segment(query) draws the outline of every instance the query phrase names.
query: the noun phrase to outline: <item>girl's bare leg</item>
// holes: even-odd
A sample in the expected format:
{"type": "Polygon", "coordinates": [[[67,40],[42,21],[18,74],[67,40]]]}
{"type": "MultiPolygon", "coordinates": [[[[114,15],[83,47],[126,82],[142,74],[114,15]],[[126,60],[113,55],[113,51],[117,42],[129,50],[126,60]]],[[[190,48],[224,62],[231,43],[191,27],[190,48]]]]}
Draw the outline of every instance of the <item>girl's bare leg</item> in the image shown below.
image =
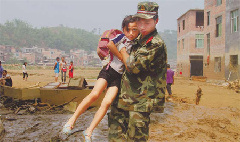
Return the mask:
{"type": "Polygon", "coordinates": [[[98,125],[105,115],[109,107],[114,100],[118,92],[118,88],[115,86],[111,87],[109,87],[105,96],[102,102],[100,107],[96,113],[93,120],[92,121],[89,128],[86,131],[86,132],[90,137],[95,127],[98,125]]]}
{"type": "Polygon", "coordinates": [[[69,124],[72,130],[73,126],[75,123],[78,117],[91,105],[94,101],[98,99],[98,98],[102,92],[107,86],[107,81],[105,79],[101,78],[99,78],[96,83],[93,89],[89,95],[84,98],[77,108],[75,112],[72,117],[71,117],[67,123],[68,124],[69,124]]]}

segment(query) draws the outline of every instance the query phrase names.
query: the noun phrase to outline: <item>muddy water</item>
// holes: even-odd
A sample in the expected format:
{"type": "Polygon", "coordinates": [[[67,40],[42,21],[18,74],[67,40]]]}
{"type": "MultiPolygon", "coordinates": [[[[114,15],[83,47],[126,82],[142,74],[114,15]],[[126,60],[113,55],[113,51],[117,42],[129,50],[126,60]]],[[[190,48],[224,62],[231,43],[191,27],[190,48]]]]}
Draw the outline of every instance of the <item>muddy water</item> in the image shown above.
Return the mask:
{"type": "MultiPolygon", "coordinates": [[[[197,106],[189,104],[180,104],[168,102],[164,113],[160,114],[155,113],[151,114],[150,135],[149,141],[153,142],[162,141],[201,141],[240,141],[240,110],[233,108],[210,108],[202,106],[197,106]]],[[[81,141],[81,131],[75,133],[69,137],[59,134],[64,124],[72,114],[67,113],[61,114],[51,114],[25,115],[5,114],[4,115],[0,109],[0,114],[10,119],[12,121],[6,120],[3,122],[6,130],[5,137],[1,140],[4,142],[10,142],[15,141],[24,142],[28,141],[45,142],[59,138],[59,137],[65,141],[81,141]]],[[[107,142],[107,132],[108,128],[107,123],[107,117],[106,115],[99,125],[94,131],[93,137],[93,141],[100,142],[107,142]]],[[[88,127],[97,109],[91,109],[78,118],[75,128],[78,130],[83,130],[88,127]]]]}

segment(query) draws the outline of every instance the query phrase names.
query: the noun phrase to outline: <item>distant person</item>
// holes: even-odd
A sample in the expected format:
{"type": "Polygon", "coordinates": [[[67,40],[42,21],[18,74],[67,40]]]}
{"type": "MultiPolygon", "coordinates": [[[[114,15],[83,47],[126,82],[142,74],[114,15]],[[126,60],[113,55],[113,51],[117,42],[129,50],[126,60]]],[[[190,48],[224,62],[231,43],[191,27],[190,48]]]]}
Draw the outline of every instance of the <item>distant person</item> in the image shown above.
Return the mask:
{"type": "Polygon", "coordinates": [[[66,81],[66,76],[67,68],[67,64],[64,57],[62,57],[61,60],[60,65],[61,75],[61,79],[64,84],[66,81]]]}
{"type": "Polygon", "coordinates": [[[74,71],[73,61],[71,61],[69,67],[69,78],[73,78],[73,69],[74,71]]]}
{"type": "Polygon", "coordinates": [[[171,85],[174,85],[174,71],[170,69],[170,64],[167,64],[167,81],[166,79],[167,83],[167,86],[166,87],[170,98],[172,98],[172,92],[171,85]]]}
{"type": "Polygon", "coordinates": [[[100,107],[96,113],[90,125],[83,133],[85,140],[85,142],[89,142],[93,140],[91,140],[92,133],[94,129],[100,122],[105,115],[109,107],[117,95],[120,86],[122,74],[125,68],[123,62],[122,64],[122,59],[123,59],[119,51],[123,48],[126,48],[126,52],[130,52],[131,47],[133,42],[130,42],[133,40],[138,36],[139,32],[137,29],[136,18],[133,18],[133,16],[129,16],[125,17],[122,23],[122,27],[124,34],[118,34],[115,38],[111,39],[109,43],[107,45],[110,50],[114,55],[113,59],[109,66],[107,65],[103,67],[99,74],[98,79],[95,84],[93,89],[89,95],[84,98],[77,108],[77,109],[73,115],[64,126],[62,131],[68,135],[72,133],[72,130],[77,119],[93,102],[97,100],[104,90],[107,88],[107,91],[105,96],[102,102],[100,107]]]}
{"type": "Polygon", "coordinates": [[[12,80],[10,76],[11,75],[8,75],[6,70],[3,70],[2,77],[0,79],[0,85],[8,86],[12,87],[12,80]]]}
{"type": "Polygon", "coordinates": [[[60,58],[58,57],[57,56],[56,61],[54,65],[54,69],[53,67],[55,75],[55,82],[59,81],[58,80],[59,72],[60,72],[59,67],[59,62],[60,58]]]}
{"type": "Polygon", "coordinates": [[[0,63],[0,78],[2,78],[3,71],[4,69],[1,64],[1,60],[0,63]]]}
{"type": "Polygon", "coordinates": [[[23,76],[23,80],[27,81],[28,75],[26,67],[27,66],[27,62],[24,62],[23,66],[22,64],[23,76]]]}

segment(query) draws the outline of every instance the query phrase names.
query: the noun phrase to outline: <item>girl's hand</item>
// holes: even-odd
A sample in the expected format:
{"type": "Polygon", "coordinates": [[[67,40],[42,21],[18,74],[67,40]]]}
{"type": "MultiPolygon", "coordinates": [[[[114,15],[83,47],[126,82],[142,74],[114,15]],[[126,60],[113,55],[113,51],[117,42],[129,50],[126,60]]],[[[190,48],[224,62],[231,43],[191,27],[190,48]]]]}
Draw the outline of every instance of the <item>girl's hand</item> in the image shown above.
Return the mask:
{"type": "Polygon", "coordinates": [[[122,54],[126,52],[126,47],[123,47],[120,51],[121,55],[122,54]]]}

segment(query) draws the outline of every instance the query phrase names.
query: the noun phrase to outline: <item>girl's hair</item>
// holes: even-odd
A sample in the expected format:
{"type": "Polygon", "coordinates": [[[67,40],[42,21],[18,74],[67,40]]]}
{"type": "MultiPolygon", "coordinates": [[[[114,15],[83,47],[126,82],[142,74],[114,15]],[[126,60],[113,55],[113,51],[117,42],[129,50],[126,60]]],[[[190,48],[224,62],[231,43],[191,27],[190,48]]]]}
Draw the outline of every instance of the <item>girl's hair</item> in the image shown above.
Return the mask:
{"type": "Polygon", "coordinates": [[[24,65],[28,62],[24,62],[23,65],[24,65]]]}
{"type": "Polygon", "coordinates": [[[137,21],[137,18],[135,17],[132,16],[134,15],[130,15],[126,16],[122,22],[122,29],[123,31],[126,26],[126,30],[129,31],[128,27],[129,23],[132,23],[137,21]]]}

